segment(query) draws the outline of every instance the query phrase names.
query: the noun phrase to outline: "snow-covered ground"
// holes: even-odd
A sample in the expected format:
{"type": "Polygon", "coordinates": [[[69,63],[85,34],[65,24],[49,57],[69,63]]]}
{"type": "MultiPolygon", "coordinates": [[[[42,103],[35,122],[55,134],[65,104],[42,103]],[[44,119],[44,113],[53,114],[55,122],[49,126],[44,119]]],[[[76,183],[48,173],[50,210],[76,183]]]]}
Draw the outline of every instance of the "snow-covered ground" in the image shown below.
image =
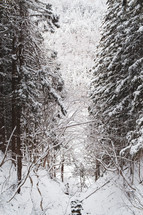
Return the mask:
{"type": "MultiPolygon", "coordinates": [[[[75,189],[76,183],[76,178],[73,178],[70,184],[69,195],[64,194],[67,190],[65,186],[59,181],[54,180],[50,179],[47,172],[42,168],[37,171],[31,171],[30,176],[22,187],[21,193],[14,196],[16,186],[16,172],[14,168],[11,164],[11,162],[7,162],[0,169],[0,215],[71,215],[71,201],[76,200],[82,201],[82,215],[142,215],[143,209],[143,200],[142,195],[143,191],[143,187],[141,183],[135,186],[136,191],[132,191],[129,187],[124,187],[122,177],[120,177],[114,173],[109,173],[100,178],[97,182],[93,184],[87,189],[81,192],[75,189]]],[[[27,167],[24,168],[25,173],[27,173],[27,167]]]]}
{"type": "Polygon", "coordinates": [[[128,188],[123,186],[123,184],[122,177],[120,177],[114,173],[115,174],[109,174],[108,172],[108,175],[101,178],[94,184],[83,194],[81,195],[81,199],[83,199],[95,191],[97,191],[95,193],[88,198],[83,201],[84,214],[97,215],[139,215],[143,214],[143,201],[143,196],[139,195],[139,193],[143,194],[143,187],[140,183],[135,187],[137,191],[132,191],[128,188]],[[142,202],[140,205],[139,201],[141,201],[142,202]],[[138,198],[137,196],[139,196],[139,200],[138,198]]]}
{"type": "MultiPolygon", "coordinates": [[[[65,189],[62,183],[50,179],[48,173],[43,169],[36,171],[32,170],[24,185],[22,186],[21,193],[14,196],[16,187],[16,173],[15,168],[10,162],[6,162],[0,169],[0,215],[49,215],[62,215],[67,214],[67,207],[69,203],[69,197],[64,193],[65,189]]],[[[26,176],[28,170],[25,166],[23,172],[26,176]]],[[[2,158],[2,153],[1,156],[2,158]]]]}

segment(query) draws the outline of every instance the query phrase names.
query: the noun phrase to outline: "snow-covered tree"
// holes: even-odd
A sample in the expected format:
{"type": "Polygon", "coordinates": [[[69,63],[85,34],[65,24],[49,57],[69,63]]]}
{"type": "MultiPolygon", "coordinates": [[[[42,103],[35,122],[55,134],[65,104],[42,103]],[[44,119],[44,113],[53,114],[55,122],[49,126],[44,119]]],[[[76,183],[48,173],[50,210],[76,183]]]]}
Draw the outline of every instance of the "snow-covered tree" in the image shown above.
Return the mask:
{"type": "Polygon", "coordinates": [[[47,146],[51,144],[53,148],[56,147],[58,140],[54,129],[57,124],[58,119],[61,113],[65,114],[62,102],[63,81],[61,78],[59,70],[59,66],[56,62],[56,53],[50,49],[44,51],[43,40],[40,30],[45,31],[43,30],[54,32],[54,27],[59,27],[58,22],[58,16],[53,15],[51,5],[47,5],[39,1],[33,0],[19,0],[15,1],[2,1],[0,6],[1,14],[1,31],[0,31],[2,39],[0,48],[1,52],[0,58],[1,64],[0,81],[0,108],[1,112],[0,119],[0,146],[3,151],[5,151],[10,134],[14,131],[10,144],[10,148],[12,152],[12,158],[17,167],[18,185],[20,184],[22,175],[22,156],[29,157],[33,163],[39,158],[44,151],[49,150],[47,146]]]}
{"type": "Polygon", "coordinates": [[[100,141],[100,148],[106,152],[106,156],[99,157],[109,164],[111,161],[111,165],[117,165],[116,160],[119,155],[121,150],[122,150],[121,154],[129,149],[129,153],[133,156],[143,148],[142,141],[143,122],[142,118],[143,110],[143,51],[143,18],[142,16],[143,12],[142,1],[137,1],[133,0],[131,1],[108,1],[108,10],[106,15],[102,37],[100,42],[97,56],[93,70],[93,78],[91,86],[91,98],[93,102],[90,108],[90,114],[95,118],[95,128],[98,128],[101,137],[99,143],[100,141]],[[125,150],[121,149],[127,147],[125,150]]]}

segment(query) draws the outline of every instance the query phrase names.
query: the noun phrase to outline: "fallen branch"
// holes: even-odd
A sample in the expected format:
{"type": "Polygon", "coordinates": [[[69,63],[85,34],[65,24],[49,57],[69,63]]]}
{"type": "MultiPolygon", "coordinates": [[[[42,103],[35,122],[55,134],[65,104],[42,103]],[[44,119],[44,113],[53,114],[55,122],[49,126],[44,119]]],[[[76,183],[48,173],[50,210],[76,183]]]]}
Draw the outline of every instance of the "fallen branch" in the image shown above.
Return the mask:
{"type": "Polygon", "coordinates": [[[99,187],[94,191],[82,200],[80,201],[82,202],[88,198],[102,188],[110,182],[110,180],[109,180],[101,186],[99,187]]]}
{"type": "Polygon", "coordinates": [[[55,130],[65,129],[64,128],[66,129],[71,127],[75,127],[81,125],[86,125],[87,124],[96,122],[94,119],[93,121],[89,121],[80,123],[73,124],[62,127],[61,127],[55,130]]]}
{"type": "Polygon", "coordinates": [[[8,203],[14,198],[18,191],[24,184],[29,176],[31,170],[33,165],[33,163],[29,166],[28,171],[25,177],[19,185],[16,190],[12,196],[7,202],[8,203]]]}

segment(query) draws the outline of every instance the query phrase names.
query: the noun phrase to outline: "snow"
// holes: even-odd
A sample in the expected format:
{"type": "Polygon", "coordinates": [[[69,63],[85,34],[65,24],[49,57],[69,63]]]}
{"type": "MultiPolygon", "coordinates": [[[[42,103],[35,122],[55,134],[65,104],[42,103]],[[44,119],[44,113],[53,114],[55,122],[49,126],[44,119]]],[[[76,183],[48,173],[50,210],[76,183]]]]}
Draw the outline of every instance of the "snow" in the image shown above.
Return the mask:
{"type": "Polygon", "coordinates": [[[138,32],[143,32],[143,26],[141,26],[138,30],[138,32]]]}
{"type": "Polygon", "coordinates": [[[105,0],[99,1],[94,1],[90,0],[86,1],[82,0],[72,0],[74,1],[66,0],[49,0],[48,2],[52,4],[54,9],[58,15],[60,13],[60,27],[55,33],[51,35],[45,34],[45,44],[48,40],[48,44],[58,52],[58,58],[61,65],[62,76],[63,76],[67,89],[75,88],[81,84],[87,86],[89,82],[89,75],[88,71],[94,64],[94,59],[96,51],[96,46],[100,38],[100,28],[103,16],[105,12],[106,8],[105,4],[105,0]]]}
{"type": "MultiPolygon", "coordinates": [[[[110,215],[114,214],[119,215],[142,215],[142,210],[137,209],[134,205],[142,208],[142,204],[138,201],[138,197],[142,203],[141,195],[143,191],[143,187],[141,183],[137,183],[138,179],[134,186],[134,190],[129,187],[123,183],[123,178],[115,173],[111,173],[105,174],[88,188],[86,188],[81,192],[76,188],[78,184],[76,178],[71,177],[73,178],[67,182],[69,182],[69,195],[65,195],[66,186],[58,180],[54,180],[50,178],[47,171],[41,168],[37,171],[31,171],[30,176],[25,183],[21,189],[21,193],[14,196],[12,200],[10,200],[14,193],[16,186],[16,172],[14,166],[11,165],[11,161],[7,161],[0,169],[0,215],[19,215],[23,214],[30,215],[71,215],[71,201],[78,200],[82,202],[82,215],[110,215]]],[[[24,169],[25,174],[27,171],[27,166],[24,169]]],[[[1,155],[2,158],[2,152],[1,155]]],[[[127,173],[126,176],[127,179],[127,173]]]]}
{"type": "MultiPolygon", "coordinates": [[[[55,181],[51,179],[50,179],[48,174],[45,170],[41,169],[36,172],[31,171],[30,176],[27,180],[25,184],[23,186],[20,194],[15,195],[13,199],[9,202],[9,201],[14,193],[14,191],[16,187],[16,172],[13,166],[11,166],[11,162],[6,162],[0,169],[0,214],[3,215],[19,215],[23,214],[30,215],[39,215],[46,214],[55,215],[55,214],[59,215],[63,215],[65,212],[69,201],[69,197],[64,193],[64,185],[61,184],[61,182],[55,181]]],[[[27,172],[26,168],[24,168],[24,172],[26,173],[27,172]]]]}
{"type": "MultiPolygon", "coordinates": [[[[131,204],[135,204],[134,199],[132,203],[128,197],[129,194],[134,196],[134,197],[139,194],[137,193],[139,192],[133,191],[129,188],[123,186],[123,182],[122,177],[120,177],[114,173],[107,173],[109,174],[103,176],[84,193],[81,194],[80,199],[81,200],[83,200],[83,215],[89,214],[92,215],[133,215],[131,214],[141,215],[143,211],[137,209],[131,204]],[[92,196],[88,196],[94,192],[95,192],[92,196]]],[[[141,193],[143,190],[143,186],[139,184],[136,188],[138,190],[139,188],[141,193]]]]}
{"type": "Polygon", "coordinates": [[[131,143],[130,145],[124,148],[120,151],[120,156],[124,156],[125,152],[131,149],[131,143]]]}
{"type": "MultiPolygon", "coordinates": [[[[91,214],[98,215],[102,215],[100,214],[106,215],[110,214],[123,215],[129,215],[134,214],[138,215],[143,213],[139,210],[136,210],[131,204],[126,195],[126,192],[129,192],[131,191],[129,190],[125,192],[124,190],[123,192],[123,184],[121,184],[121,181],[114,176],[113,177],[117,179],[111,180],[111,181],[105,188],[99,191],[93,196],[89,203],[92,205],[92,200],[93,202],[94,208],[91,209],[91,214]]],[[[125,191],[125,187],[124,189],[125,191]]]]}
{"type": "Polygon", "coordinates": [[[143,139],[141,136],[138,140],[138,143],[135,145],[131,146],[130,152],[131,156],[135,156],[142,148],[143,150],[143,139]]]}

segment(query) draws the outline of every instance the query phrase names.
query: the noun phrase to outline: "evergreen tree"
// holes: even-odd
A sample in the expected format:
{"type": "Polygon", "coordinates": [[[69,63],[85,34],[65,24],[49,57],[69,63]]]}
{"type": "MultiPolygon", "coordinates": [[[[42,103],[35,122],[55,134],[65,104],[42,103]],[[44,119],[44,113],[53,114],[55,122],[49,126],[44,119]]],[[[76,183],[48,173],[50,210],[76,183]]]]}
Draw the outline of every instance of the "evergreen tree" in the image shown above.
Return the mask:
{"type": "MultiPolygon", "coordinates": [[[[93,103],[90,108],[90,113],[95,119],[95,128],[98,128],[100,136],[101,149],[105,152],[106,156],[101,155],[100,159],[109,165],[117,165],[117,158],[121,150],[130,144],[131,149],[136,148],[135,154],[142,148],[142,130],[143,88],[142,76],[143,62],[143,26],[142,12],[143,13],[142,1],[123,1],[123,5],[120,1],[108,1],[108,11],[106,17],[102,37],[100,44],[95,66],[92,71],[94,75],[91,88],[92,90],[91,96],[93,103]]],[[[132,150],[128,153],[133,155],[132,150]]],[[[122,166],[122,162],[119,164],[122,166]]]]}
{"type": "MultiPolygon", "coordinates": [[[[18,185],[20,185],[22,176],[22,160],[23,156],[30,156],[32,162],[36,162],[36,156],[40,157],[46,142],[51,135],[53,129],[56,125],[55,119],[58,119],[57,115],[58,115],[60,111],[59,106],[61,109],[61,113],[66,114],[62,104],[62,98],[63,82],[60,76],[58,65],[55,62],[56,55],[53,51],[49,50],[49,57],[46,57],[44,51],[41,50],[45,48],[42,46],[43,39],[39,29],[54,32],[54,28],[58,27],[58,17],[53,15],[51,5],[46,5],[40,1],[32,0],[29,1],[25,0],[19,0],[13,1],[1,1],[1,32],[2,38],[0,50],[1,50],[0,57],[1,64],[0,81],[0,109],[1,113],[0,118],[0,148],[4,151],[11,133],[14,132],[10,146],[12,153],[12,159],[17,168],[18,185]]],[[[58,139],[52,134],[52,140],[58,139]]]]}

